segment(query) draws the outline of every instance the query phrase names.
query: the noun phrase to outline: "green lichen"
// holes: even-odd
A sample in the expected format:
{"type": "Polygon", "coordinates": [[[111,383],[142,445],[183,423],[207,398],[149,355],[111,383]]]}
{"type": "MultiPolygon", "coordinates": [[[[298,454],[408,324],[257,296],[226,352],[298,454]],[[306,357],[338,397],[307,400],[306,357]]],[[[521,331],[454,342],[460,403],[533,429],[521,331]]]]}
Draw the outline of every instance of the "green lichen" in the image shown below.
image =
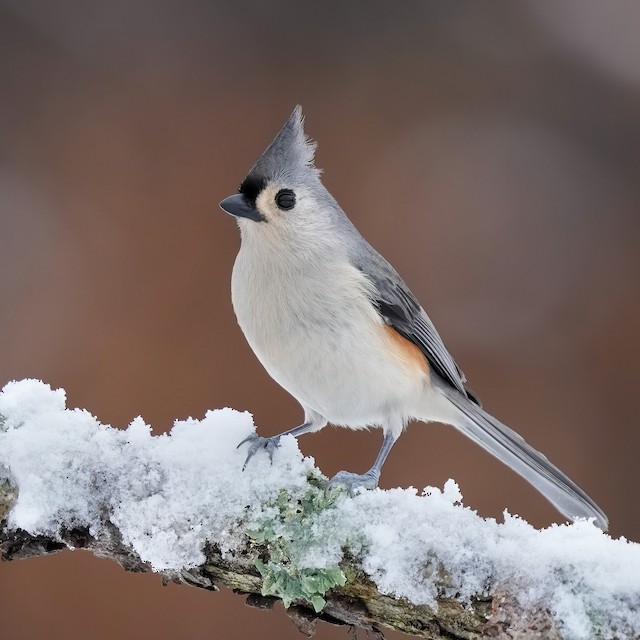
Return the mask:
{"type": "Polygon", "coordinates": [[[264,519],[256,529],[250,532],[250,537],[259,552],[259,557],[254,562],[263,579],[262,595],[280,597],[287,608],[295,601],[303,600],[311,604],[316,612],[320,612],[326,604],[324,596],[331,588],[345,585],[347,578],[339,566],[324,568],[299,567],[294,560],[306,546],[313,547],[316,530],[312,525],[317,516],[327,509],[332,508],[336,498],[335,494],[325,495],[326,480],[312,471],[308,476],[309,487],[302,496],[293,498],[286,490],[281,490],[276,500],[268,506],[273,508],[274,516],[264,519]]]}
{"type": "Polygon", "coordinates": [[[7,467],[0,463],[0,522],[4,521],[9,512],[12,508],[18,496],[18,491],[10,475],[9,469],[7,467]]]}
{"type": "Polygon", "coordinates": [[[299,568],[289,565],[276,565],[272,563],[265,563],[259,559],[255,559],[255,565],[263,578],[262,595],[266,596],[270,595],[280,597],[287,608],[295,601],[304,600],[310,603],[316,612],[320,612],[324,608],[326,601],[323,596],[333,587],[342,586],[346,583],[346,577],[339,567],[324,569],[299,568]]]}

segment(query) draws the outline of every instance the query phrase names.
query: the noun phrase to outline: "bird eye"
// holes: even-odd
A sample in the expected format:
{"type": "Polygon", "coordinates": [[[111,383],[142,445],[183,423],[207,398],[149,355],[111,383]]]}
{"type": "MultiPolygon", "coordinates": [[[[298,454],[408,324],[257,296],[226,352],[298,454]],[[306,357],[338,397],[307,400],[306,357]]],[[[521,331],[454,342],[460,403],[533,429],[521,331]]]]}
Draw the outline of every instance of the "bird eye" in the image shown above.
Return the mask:
{"type": "Polygon", "coordinates": [[[276,204],[280,209],[284,210],[288,210],[292,209],[295,205],[296,199],[295,195],[293,191],[289,189],[282,189],[276,194],[275,199],[276,204]]]}

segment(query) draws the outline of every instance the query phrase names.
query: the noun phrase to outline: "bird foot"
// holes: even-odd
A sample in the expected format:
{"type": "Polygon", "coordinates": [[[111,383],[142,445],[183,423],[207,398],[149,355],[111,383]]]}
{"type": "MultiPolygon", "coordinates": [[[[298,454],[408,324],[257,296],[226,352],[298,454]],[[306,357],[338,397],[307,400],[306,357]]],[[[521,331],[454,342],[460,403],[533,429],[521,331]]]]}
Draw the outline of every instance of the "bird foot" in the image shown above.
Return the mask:
{"type": "Polygon", "coordinates": [[[368,490],[376,488],[378,485],[380,474],[375,471],[371,470],[364,474],[356,474],[351,472],[343,471],[338,472],[328,483],[326,491],[327,493],[335,487],[343,487],[347,490],[349,497],[354,497],[359,489],[363,488],[368,490]]]}
{"type": "Polygon", "coordinates": [[[280,437],[279,435],[265,438],[253,433],[238,444],[237,448],[240,448],[244,443],[249,443],[248,454],[243,466],[243,472],[252,457],[261,449],[267,450],[271,463],[273,463],[273,456],[275,451],[279,445],[280,437]]]}

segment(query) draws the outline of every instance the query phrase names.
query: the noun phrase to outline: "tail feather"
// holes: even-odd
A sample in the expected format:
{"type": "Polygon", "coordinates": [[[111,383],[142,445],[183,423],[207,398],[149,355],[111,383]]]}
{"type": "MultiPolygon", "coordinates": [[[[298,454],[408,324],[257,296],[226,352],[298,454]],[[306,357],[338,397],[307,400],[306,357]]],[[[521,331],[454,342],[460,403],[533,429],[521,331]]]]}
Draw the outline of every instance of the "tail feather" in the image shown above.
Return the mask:
{"type": "Polygon", "coordinates": [[[563,514],[569,518],[577,517],[594,518],[597,526],[606,531],[608,527],[608,518],[590,497],[543,455],[532,447],[519,435],[448,385],[442,384],[439,389],[458,410],[462,417],[460,424],[455,425],[458,429],[515,471],[529,482],[563,514]]]}

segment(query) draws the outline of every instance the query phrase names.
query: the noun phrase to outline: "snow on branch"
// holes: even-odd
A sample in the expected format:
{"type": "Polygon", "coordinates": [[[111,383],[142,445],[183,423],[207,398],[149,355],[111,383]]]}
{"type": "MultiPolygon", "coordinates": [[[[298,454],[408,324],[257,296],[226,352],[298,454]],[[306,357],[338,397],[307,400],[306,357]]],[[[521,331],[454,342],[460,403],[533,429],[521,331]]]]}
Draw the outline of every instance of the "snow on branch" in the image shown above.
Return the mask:
{"type": "Polygon", "coordinates": [[[7,384],[0,394],[0,551],[5,560],[49,553],[64,548],[86,548],[131,570],[160,572],[163,578],[214,590],[219,583],[248,594],[251,604],[269,607],[280,598],[299,629],[311,636],[317,618],[376,630],[383,626],[428,638],[640,638],[640,544],[612,539],[587,520],[538,530],[519,518],[506,514],[503,523],[483,518],[464,506],[457,485],[450,479],[441,490],[429,487],[420,493],[413,489],[375,490],[350,498],[337,490],[325,496],[326,479],[308,458],[303,458],[293,437],[284,437],[271,465],[267,456],[256,456],[243,472],[244,452],[235,446],[255,429],[250,415],[229,409],[209,411],[203,420],[176,421],[171,433],[155,436],[140,417],[122,431],[102,424],[84,409],[66,409],[65,392],[31,379],[7,384]]]}

